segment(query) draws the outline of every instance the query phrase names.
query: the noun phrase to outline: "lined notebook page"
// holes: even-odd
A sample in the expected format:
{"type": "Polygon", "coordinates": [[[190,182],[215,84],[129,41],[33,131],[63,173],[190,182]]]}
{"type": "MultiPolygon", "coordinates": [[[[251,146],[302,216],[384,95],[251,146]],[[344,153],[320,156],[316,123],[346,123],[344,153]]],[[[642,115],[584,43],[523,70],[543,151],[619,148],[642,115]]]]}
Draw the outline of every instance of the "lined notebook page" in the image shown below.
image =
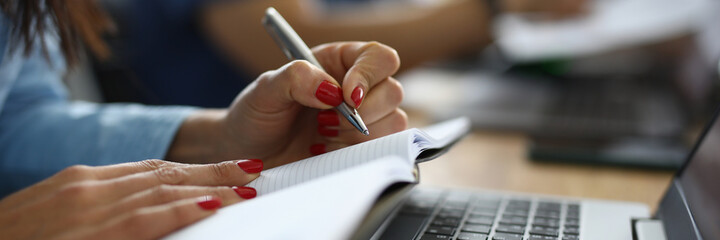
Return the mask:
{"type": "Polygon", "coordinates": [[[256,189],[260,195],[266,194],[324,176],[328,175],[332,173],[391,155],[399,156],[401,158],[392,158],[405,160],[409,166],[415,162],[411,152],[416,148],[413,143],[414,136],[418,133],[418,129],[410,129],[404,131],[373,140],[348,147],[342,149],[263,171],[258,178],[247,185],[256,189]]]}

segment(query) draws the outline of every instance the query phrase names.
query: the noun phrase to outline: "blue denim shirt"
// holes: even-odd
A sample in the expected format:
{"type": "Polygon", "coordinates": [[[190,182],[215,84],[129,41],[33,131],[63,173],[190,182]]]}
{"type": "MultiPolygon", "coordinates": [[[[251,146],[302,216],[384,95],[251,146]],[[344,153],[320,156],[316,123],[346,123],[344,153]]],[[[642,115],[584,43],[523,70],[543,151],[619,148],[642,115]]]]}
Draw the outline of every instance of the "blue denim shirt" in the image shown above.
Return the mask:
{"type": "Polygon", "coordinates": [[[62,81],[66,66],[60,53],[58,38],[51,34],[46,34],[46,44],[50,59],[43,57],[38,39],[34,44],[34,51],[26,58],[21,52],[23,44],[12,46],[9,42],[9,20],[0,13],[0,198],[42,180],[67,167],[75,164],[96,165],[103,165],[154,158],[163,158],[180,124],[195,109],[187,107],[154,107],[131,104],[99,104],[69,101],[67,92],[62,81]]]}

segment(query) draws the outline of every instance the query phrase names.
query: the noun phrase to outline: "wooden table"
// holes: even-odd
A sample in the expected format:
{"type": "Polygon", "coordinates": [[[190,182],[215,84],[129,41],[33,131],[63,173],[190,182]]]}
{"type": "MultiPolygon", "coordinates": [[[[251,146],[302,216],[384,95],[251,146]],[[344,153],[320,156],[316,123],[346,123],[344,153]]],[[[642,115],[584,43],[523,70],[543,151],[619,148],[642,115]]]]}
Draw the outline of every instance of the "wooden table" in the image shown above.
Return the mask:
{"type": "MultiPolygon", "coordinates": [[[[578,197],[640,202],[649,205],[654,212],[674,173],[666,170],[650,170],[605,166],[576,165],[557,163],[538,162],[529,160],[527,156],[527,136],[520,133],[510,133],[474,131],[457,144],[446,154],[432,161],[420,164],[421,184],[426,185],[449,187],[474,188],[578,197]]],[[[419,113],[410,112],[410,127],[416,127],[428,124],[419,113]]]]}

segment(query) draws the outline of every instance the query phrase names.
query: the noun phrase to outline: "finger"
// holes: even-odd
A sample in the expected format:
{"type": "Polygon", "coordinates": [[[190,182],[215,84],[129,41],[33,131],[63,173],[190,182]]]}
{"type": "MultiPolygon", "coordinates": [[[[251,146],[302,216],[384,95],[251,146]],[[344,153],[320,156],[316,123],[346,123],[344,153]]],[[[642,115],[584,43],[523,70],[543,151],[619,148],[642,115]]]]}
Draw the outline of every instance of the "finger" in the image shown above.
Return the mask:
{"type": "Polygon", "coordinates": [[[396,73],[399,68],[400,64],[399,56],[395,50],[385,45],[375,42],[346,42],[321,45],[313,49],[318,60],[330,74],[338,79],[342,79],[343,100],[351,106],[358,108],[364,99],[365,95],[373,86],[396,73]]]}
{"type": "Polygon", "coordinates": [[[164,204],[179,200],[203,196],[213,196],[219,198],[222,202],[224,206],[231,205],[249,199],[256,197],[257,193],[255,189],[250,187],[238,186],[229,187],[225,186],[194,186],[160,185],[131,195],[123,199],[114,206],[111,215],[118,215],[123,212],[133,209],[164,204]]]}
{"type": "Polygon", "coordinates": [[[400,109],[395,109],[393,112],[385,116],[381,119],[367,126],[368,128],[373,134],[366,136],[354,129],[340,130],[337,137],[332,137],[326,138],[328,142],[342,143],[351,145],[385,136],[391,134],[407,129],[408,123],[408,118],[406,113],[400,109]]]}
{"type": "Polygon", "coordinates": [[[234,187],[218,186],[209,187],[205,186],[188,186],[166,185],[161,185],[131,195],[123,199],[109,208],[103,215],[112,216],[116,216],[128,211],[139,208],[159,205],[168,203],[183,199],[205,196],[211,196],[219,198],[225,206],[231,205],[249,199],[256,197],[257,193],[254,188],[232,186],[234,187]]]}
{"type": "Polygon", "coordinates": [[[177,201],[167,204],[157,206],[142,208],[135,210],[109,221],[97,231],[88,234],[87,239],[104,239],[108,240],[117,239],[156,239],[166,235],[190,224],[196,222],[213,214],[222,204],[220,199],[209,196],[199,197],[201,198],[186,199],[177,201]]]}
{"type": "MultiPolygon", "coordinates": [[[[362,108],[358,109],[358,113],[362,118],[366,125],[371,125],[382,118],[396,110],[401,104],[403,97],[403,92],[402,87],[398,81],[388,77],[387,80],[376,85],[368,95],[362,108]]],[[[345,130],[354,129],[356,128],[335,111],[321,111],[317,115],[318,129],[319,135],[331,137],[336,136],[332,131],[339,130],[345,130]]],[[[371,134],[375,134],[373,131],[371,134]]]]}
{"type": "Polygon", "coordinates": [[[61,232],[68,227],[73,226],[83,226],[105,221],[119,215],[141,208],[161,205],[184,199],[194,198],[204,196],[211,196],[219,198],[225,207],[245,200],[254,198],[257,194],[255,188],[245,187],[220,187],[186,186],[161,185],[156,187],[130,195],[117,202],[113,203],[79,215],[75,215],[67,214],[64,221],[48,228],[46,232],[61,232]]]}
{"type": "MultiPolygon", "coordinates": [[[[327,109],[334,107],[342,103],[342,91],[338,82],[328,74],[304,60],[297,60],[289,63],[277,70],[267,72],[263,74],[255,81],[241,94],[236,102],[242,103],[250,109],[239,109],[252,114],[264,114],[273,117],[278,113],[286,111],[298,104],[312,108],[327,109]]],[[[262,116],[251,116],[255,119],[266,119],[262,116]]]]}
{"type": "Polygon", "coordinates": [[[188,164],[185,164],[161,160],[157,159],[147,159],[147,160],[132,162],[110,165],[103,166],[93,167],[92,173],[95,180],[101,180],[110,179],[133,174],[138,173],[150,171],[162,168],[184,166],[188,164]]]}
{"type": "Polygon", "coordinates": [[[312,156],[314,156],[322,154],[340,149],[349,146],[349,144],[337,142],[327,142],[325,143],[317,143],[310,146],[310,152],[312,156]]]}
{"type": "Polygon", "coordinates": [[[218,186],[243,186],[258,177],[263,167],[262,161],[255,159],[250,160],[228,161],[215,164],[195,165],[182,165],[177,167],[161,168],[151,171],[139,173],[105,181],[104,183],[94,187],[99,193],[104,192],[104,201],[110,201],[163,184],[170,185],[218,186]]]}
{"type": "Polygon", "coordinates": [[[31,199],[41,199],[41,196],[51,193],[65,185],[74,182],[92,180],[104,180],[141,172],[149,171],[164,167],[176,167],[184,164],[154,159],[142,161],[95,167],[83,165],[77,165],[66,168],[49,178],[28,188],[22,190],[0,201],[0,208],[16,208],[32,202],[31,199]]]}

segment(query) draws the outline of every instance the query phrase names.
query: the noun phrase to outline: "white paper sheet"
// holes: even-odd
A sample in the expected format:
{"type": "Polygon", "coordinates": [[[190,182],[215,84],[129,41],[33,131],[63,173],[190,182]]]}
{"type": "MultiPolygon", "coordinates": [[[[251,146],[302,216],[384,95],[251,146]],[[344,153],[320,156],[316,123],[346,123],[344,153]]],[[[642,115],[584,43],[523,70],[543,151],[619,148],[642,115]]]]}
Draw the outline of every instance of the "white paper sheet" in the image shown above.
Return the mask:
{"type": "Polygon", "coordinates": [[[510,59],[518,62],[542,60],[549,58],[566,58],[590,55],[646,43],[650,43],[680,35],[695,32],[701,25],[703,20],[707,14],[716,14],[706,10],[709,0],[589,0],[590,10],[586,16],[576,19],[543,22],[526,19],[519,16],[509,15],[502,17],[494,26],[497,43],[510,59]]]}
{"type": "Polygon", "coordinates": [[[171,240],[192,239],[211,239],[216,240],[233,239],[348,239],[355,230],[381,192],[391,184],[397,182],[412,182],[414,178],[411,172],[412,165],[404,164],[401,158],[390,156],[350,169],[336,173],[260,198],[223,208],[211,217],[166,237],[171,240]]]}

